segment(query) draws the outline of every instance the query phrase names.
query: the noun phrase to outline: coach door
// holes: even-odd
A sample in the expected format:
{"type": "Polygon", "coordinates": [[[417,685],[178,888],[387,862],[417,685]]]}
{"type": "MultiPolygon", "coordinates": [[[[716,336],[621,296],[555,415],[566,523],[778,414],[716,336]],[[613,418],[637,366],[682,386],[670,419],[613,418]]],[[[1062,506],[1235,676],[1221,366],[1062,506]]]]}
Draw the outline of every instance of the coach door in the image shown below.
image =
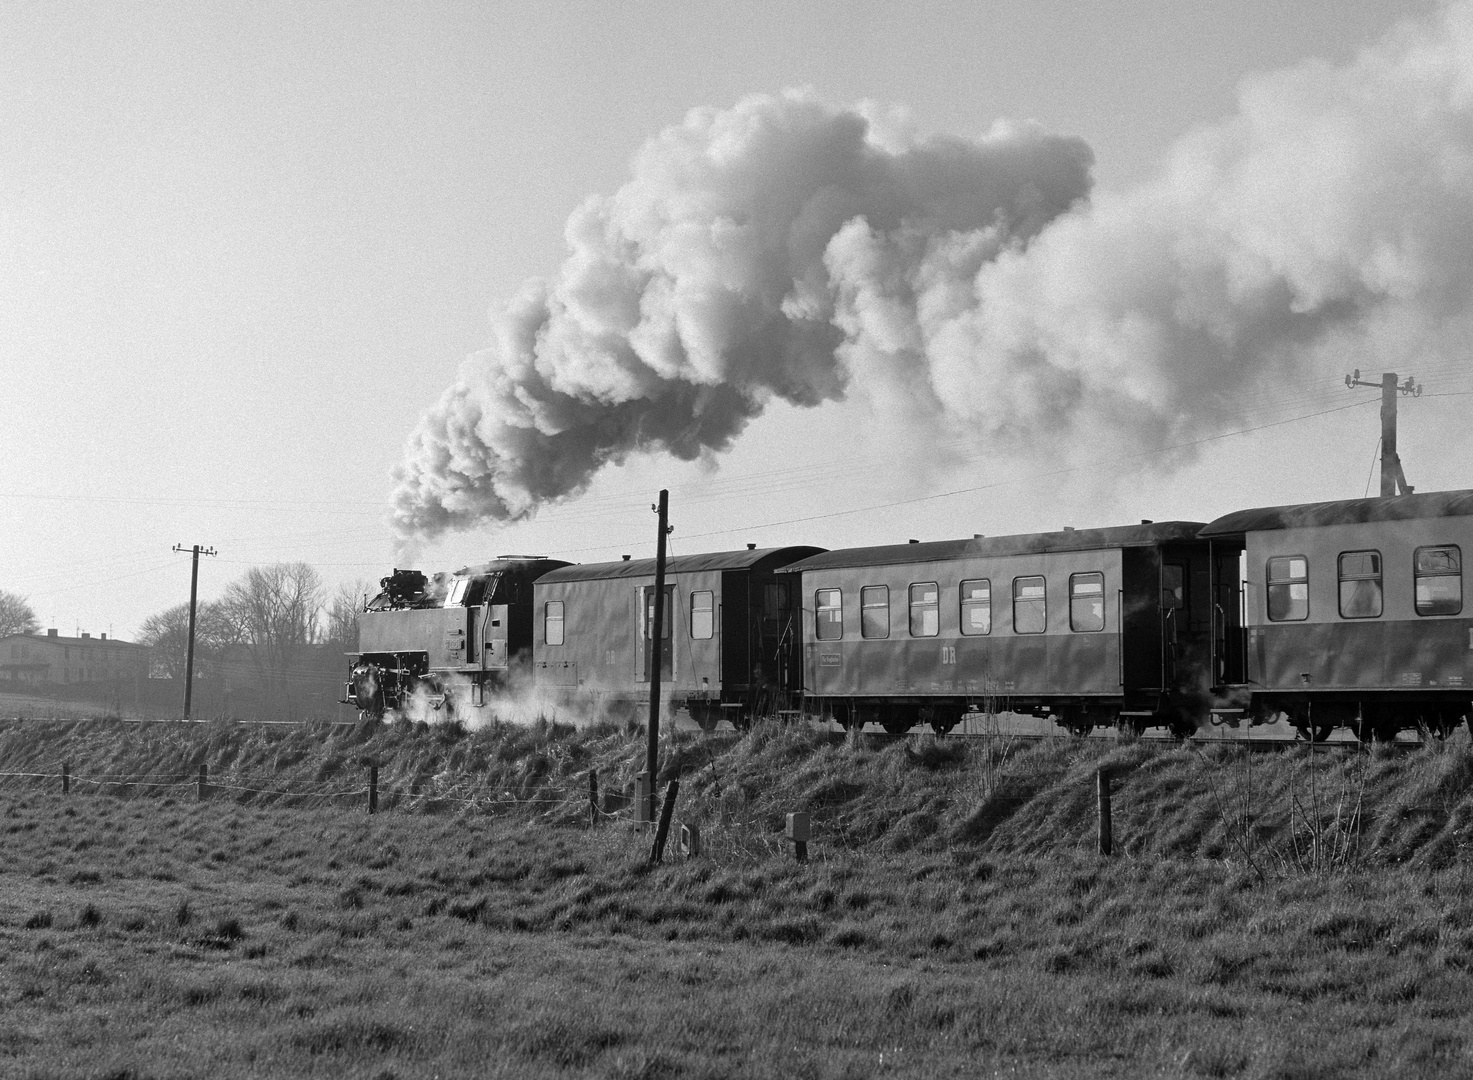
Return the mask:
{"type": "Polygon", "coordinates": [[[1211,559],[1207,544],[1165,547],[1162,552],[1160,604],[1163,688],[1184,689],[1205,685],[1211,678],[1211,658],[1214,652],[1213,595],[1211,585],[1211,559]]]}

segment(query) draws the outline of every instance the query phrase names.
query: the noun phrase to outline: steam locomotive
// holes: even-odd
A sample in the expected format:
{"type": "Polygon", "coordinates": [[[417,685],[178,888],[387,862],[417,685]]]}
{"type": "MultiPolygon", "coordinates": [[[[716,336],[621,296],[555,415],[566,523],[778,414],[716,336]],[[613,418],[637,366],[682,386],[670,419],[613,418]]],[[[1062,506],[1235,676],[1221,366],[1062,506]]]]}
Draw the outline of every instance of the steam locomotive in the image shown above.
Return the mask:
{"type": "Polygon", "coordinates": [[[1238,510],[1209,523],[1183,521],[827,551],[797,546],[684,556],[667,561],[664,627],[653,642],[654,560],[575,565],[540,558],[508,559],[428,580],[416,571],[396,571],[363,615],[346,700],[374,716],[424,691],[438,704],[475,709],[516,670],[527,671],[537,688],[606,716],[632,716],[647,700],[652,664],[659,663],[669,703],[709,730],[724,718],[742,729],[758,716],[791,712],[900,733],[922,723],[943,734],[974,710],[1049,715],[1076,735],[1106,724],[1137,731],[1159,726],[1185,737],[1205,724],[1264,724],[1285,717],[1304,738],[1318,740],[1343,725],[1363,739],[1387,739],[1410,727],[1444,735],[1473,711],[1473,613],[1464,614],[1462,551],[1473,546],[1473,490],[1238,510]]]}

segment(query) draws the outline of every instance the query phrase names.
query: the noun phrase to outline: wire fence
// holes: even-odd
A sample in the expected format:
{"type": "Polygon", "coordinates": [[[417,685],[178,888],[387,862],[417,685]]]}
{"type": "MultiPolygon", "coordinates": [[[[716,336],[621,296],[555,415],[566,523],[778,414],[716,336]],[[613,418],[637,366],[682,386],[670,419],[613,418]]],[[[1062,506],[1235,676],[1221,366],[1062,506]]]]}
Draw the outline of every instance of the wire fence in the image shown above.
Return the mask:
{"type": "MultiPolygon", "coordinates": [[[[364,763],[362,772],[319,779],[293,778],[274,772],[196,767],[190,771],[75,771],[64,761],[59,768],[0,771],[0,785],[65,794],[188,798],[286,806],[334,806],[355,809],[518,817],[566,826],[621,826],[632,832],[654,829],[671,791],[650,793],[646,773],[630,778],[627,765],[549,776],[525,794],[507,790],[466,791],[472,773],[380,785],[378,766],[364,763]]],[[[965,760],[952,782],[949,833],[967,842],[984,845],[1017,814],[1040,797],[1077,823],[1097,796],[1095,760],[1027,750],[1031,741],[1005,731],[978,727],[966,743],[938,740],[905,745],[894,761],[918,770],[943,770],[965,760]]],[[[683,763],[688,794],[671,821],[676,853],[703,854],[724,862],[759,860],[795,854],[798,842],[782,808],[751,788],[750,777],[723,776],[711,746],[683,763]]],[[[1248,746],[1238,755],[1192,747],[1202,781],[1210,788],[1230,846],[1252,852],[1249,831],[1264,793],[1255,783],[1248,746]]],[[[870,847],[876,839],[874,808],[849,802],[844,781],[831,799],[820,792],[790,808],[807,816],[801,838],[823,859],[848,856],[870,847]]],[[[1293,805],[1292,828],[1311,833],[1315,852],[1328,849],[1327,836],[1343,831],[1337,819],[1325,827],[1316,801],[1324,796],[1313,791],[1293,805]]],[[[1143,748],[1107,767],[1122,778],[1159,757],[1143,748]]],[[[882,825],[883,830],[906,828],[903,817],[882,825]]],[[[1068,844],[1090,843],[1090,836],[1075,832],[1068,844]]]]}

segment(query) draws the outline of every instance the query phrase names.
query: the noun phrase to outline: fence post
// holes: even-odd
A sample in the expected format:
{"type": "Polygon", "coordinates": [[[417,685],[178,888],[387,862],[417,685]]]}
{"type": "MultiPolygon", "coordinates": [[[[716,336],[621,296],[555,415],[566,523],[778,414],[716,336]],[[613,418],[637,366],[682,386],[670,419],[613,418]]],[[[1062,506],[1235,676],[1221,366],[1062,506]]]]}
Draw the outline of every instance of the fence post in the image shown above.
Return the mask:
{"type": "Polygon", "coordinates": [[[795,861],[799,863],[807,863],[807,846],[810,835],[810,814],[805,811],[787,813],[785,835],[787,840],[793,844],[795,861]]]}
{"type": "Polygon", "coordinates": [[[197,789],[197,801],[201,802],[206,800],[208,793],[208,768],[206,764],[201,763],[198,770],[197,789]]]}
{"type": "Polygon", "coordinates": [[[662,808],[651,854],[651,861],[655,863],[661,862],[673,813],[674,806],[679,786],[678,780],[672,780],[668,783],[664,803],[662,808]]]}
{"type": "Polygon", "coordinates": [[[62,794],[69,794],[70,790],[70,772],[69,763],[65,762],[61,763],[62,794]]]}
{"type": "Polygon", "coordinates": [[[1109,856],[1112,851],[1111,796],[1111,782],[1109,769],[1099,768],[1097,772],[1098,840],[1099,854],[1109,856]]]}
{"type": "Polygon", "coordinates": [[[368,812],[371,816],[377,812],[378,804],[378,765],[370,765],[369,770],[368,805],[368,812]]]}
{"type": "Polygon", "coordinates": [[[596,827],[598,820],[598,782],[596,770],[590,769],[589,774],[589,818],[590,828],[596,827]]]}

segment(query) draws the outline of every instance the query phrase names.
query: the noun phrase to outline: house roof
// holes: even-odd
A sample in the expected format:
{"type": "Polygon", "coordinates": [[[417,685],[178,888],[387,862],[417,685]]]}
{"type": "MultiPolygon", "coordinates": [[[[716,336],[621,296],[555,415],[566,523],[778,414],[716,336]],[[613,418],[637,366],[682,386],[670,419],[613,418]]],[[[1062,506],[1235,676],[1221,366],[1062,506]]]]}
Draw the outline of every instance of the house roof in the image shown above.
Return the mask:
{"type": "Polygon", "coordinates": [[[47,644],[85,647],[105,645],[136,649],[148,649],[150,646],[115,638],[66,636],[45,634],[24,634],[14,633],[0,637],[0,643],[15,640],[25,640],[47,644]]]}
{"type": "Polygon", "coordinates": [[[1220,517],[1202,529],[1203,537],[1240,535],[1251,532],[1372,522],[1423,519],[1473,515],[1473,490],[1463,489],[1454,491],[1415,493],[1407,495],[1287,505],[1237,511],[1220,517]]]}
{"type": "Polygon", "coordinates": [[[784,568],[784,572],[798,572],[821,569],[940,562],[966,558],[1139,547],[1194,540],[1202,526],[1200,522],[1167,521],[1115,527],[903,544],[834,550],[792,563],[784,568]]]}
{"type": "MultiPolygon", "coordinates": [[[[666,563],[666,574],[676,574],[732,570],[773,568],[821,552],[821,548],[805,546],[786,547],[705,553],[669,557],[666,563]]],[[[537,579],[537,584],[603,579],[652,577],[655,573],[656,559],[641,559],[624,561],[571,565],[553,570],[537,579]]]]}

